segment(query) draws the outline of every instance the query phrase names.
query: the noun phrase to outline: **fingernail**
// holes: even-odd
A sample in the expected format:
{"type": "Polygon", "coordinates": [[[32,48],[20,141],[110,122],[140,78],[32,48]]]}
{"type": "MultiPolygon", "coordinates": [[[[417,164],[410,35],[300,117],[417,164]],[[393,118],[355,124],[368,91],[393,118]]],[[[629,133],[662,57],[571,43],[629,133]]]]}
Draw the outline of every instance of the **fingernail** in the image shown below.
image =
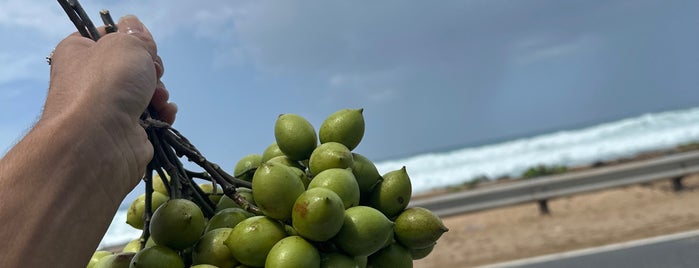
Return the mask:
{"type": "Polygon", "coordinates": [[[124,32],[128,34],[132,34],[141,33],[145,31],[144,26],[140,20],[135,16],[131,15],[126,15],[128,16],[121,17],[118,24],[120,30],[124,29],[124,32]]]}

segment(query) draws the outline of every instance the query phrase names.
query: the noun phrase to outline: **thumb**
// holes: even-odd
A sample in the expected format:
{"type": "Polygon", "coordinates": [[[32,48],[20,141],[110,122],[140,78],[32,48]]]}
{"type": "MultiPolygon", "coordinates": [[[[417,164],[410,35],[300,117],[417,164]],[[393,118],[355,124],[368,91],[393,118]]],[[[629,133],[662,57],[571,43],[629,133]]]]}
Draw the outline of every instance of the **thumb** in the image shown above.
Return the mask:
{"type": "Polygon", "coordinates": [[[157,57],[157,47],[153,38],[150,32],[145,26],[136,16],[132,15],[128,15],[121,18],[118,23],[118,31],[136,37],[141,40],[144,44],[144,46],[150,54],[154,59],[157,57]]]}

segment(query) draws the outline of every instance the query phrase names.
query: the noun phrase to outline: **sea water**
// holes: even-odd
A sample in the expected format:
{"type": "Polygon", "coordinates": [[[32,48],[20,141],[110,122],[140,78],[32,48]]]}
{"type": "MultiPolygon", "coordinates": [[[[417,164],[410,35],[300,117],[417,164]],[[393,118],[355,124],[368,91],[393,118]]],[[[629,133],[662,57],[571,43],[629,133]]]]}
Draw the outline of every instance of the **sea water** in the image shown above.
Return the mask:
{"type": "MultiPolygon", "coordinates": [[[[412,182],[414,194],[440,188],[462,184],[480,176],[495,178],[506,176],[515,177],[520,175],[528,168],[539,164],[544,165],[576,166],[591,164],[595,162],[630,157],[643,152],[670,148],[683,144],[699,141],[699,108],[648,114],[580,129],[566,130],[530,137],[521,138],[494,144],[457,149],[450,151],[426,153],[404,158],[377,162],[376,166],[381,174],[406,166],[407,170],[412,182]]],[[[139,236],[141,232],[125,224],[126,208],[122,207],[116,215],[100,246],[106,246],[122,244],[139,236]]]]}

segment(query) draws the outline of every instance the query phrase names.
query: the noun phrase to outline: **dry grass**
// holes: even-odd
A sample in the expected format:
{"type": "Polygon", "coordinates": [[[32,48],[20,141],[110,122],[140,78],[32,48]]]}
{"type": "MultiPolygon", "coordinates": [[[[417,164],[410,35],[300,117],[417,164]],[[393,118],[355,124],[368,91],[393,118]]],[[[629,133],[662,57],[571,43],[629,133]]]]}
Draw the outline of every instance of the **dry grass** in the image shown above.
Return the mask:
{"type": "Polygon", "coordinates": [[[551,216],[540,216],[535,203],[514,206],[445,218],[444,221],[450,231],[444,234],[431,254],[426,258],[415,262],[415,267],[469,267],[505,261],[638,239],[690,230],[699,229],[699,210],[695,207],[699,202],[699,175],[693,175],[683,179],[688,190],[678,193],[673,192],[670,180],[648,184],[631,186],[572,196],[549,201],[549,206],[552,212],[551,216]]]}

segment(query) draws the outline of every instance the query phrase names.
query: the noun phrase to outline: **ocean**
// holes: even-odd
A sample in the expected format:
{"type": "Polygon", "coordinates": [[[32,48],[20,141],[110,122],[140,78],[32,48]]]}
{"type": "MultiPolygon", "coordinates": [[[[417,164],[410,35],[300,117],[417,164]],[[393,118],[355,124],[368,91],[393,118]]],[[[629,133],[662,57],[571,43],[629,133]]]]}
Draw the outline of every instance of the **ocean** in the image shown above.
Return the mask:
{"type": "MultiPolygon", "coordinates": [[[[480,176],[495,178],[506,176],[515,177],[520,175],[528,168],[540,164],[545,165],[574,166],[587,165],[595,162],[630,157],[643,152],[672,148],[676,146],[699,141],[699,107],[690,109],[647,114],[584,128],[565,130],[529,137],[525,137],[492,144],[445,151],[426,153],[403,158],[376,162],[376,166],[382,174],[405,166],[412,182],[414,194],[436,189],[462,184],[480,176]]],[[[127,207],[117,212],[108,231],[102,241],[100,247],[123,244],[138,237],[142,232],[131,227],[125,223],[127,207]]]]}

